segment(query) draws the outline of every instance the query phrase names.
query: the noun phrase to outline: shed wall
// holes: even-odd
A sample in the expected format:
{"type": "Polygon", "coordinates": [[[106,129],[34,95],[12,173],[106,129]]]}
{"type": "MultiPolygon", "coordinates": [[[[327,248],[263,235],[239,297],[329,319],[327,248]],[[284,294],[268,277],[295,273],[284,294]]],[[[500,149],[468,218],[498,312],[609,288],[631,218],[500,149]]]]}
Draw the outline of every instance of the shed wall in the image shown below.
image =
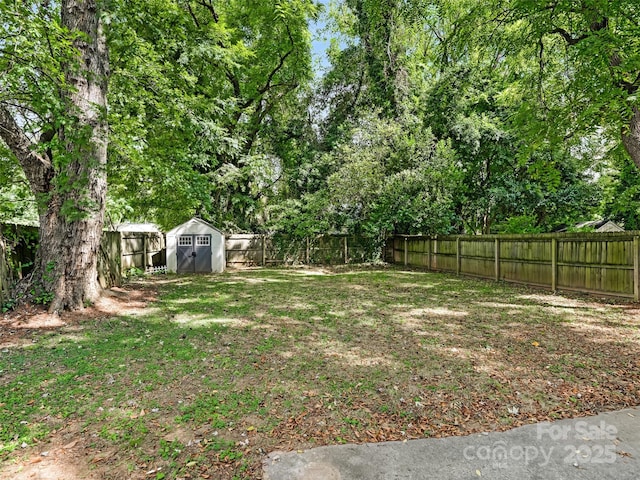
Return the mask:
{"type": "Polygon", "coordinates": [[[177,272],[177,243],[179,235],[211,235],[211,257],[212,272],[216,273],[220,273],[224,271],[226,265],[225,260],[225,239],[223,233],[203,222],[193,219],[168,232],[166,238],[166,246],[167,250],[166,257],[168,271],[173,272],[177,272]]]}

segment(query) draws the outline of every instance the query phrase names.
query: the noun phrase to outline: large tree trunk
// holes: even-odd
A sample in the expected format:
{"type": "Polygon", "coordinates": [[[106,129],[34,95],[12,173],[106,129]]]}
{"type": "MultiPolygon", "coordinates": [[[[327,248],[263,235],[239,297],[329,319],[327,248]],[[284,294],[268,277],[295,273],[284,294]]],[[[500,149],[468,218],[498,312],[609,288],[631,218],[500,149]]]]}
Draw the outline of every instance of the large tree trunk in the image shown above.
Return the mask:
{"type": "Polygon", "coordinates": [[[44,126],[39,145],[23,130],[19,110],[0,101],[0,136],[19,160],[32,190],[39,202],[40,215],[40,240],[38,276],[33,280],[44,287],[44,293],[52,297],[50,312],[58,312],[64,309],[78,309],[97,298],[100,292],[97,274],[97,257],[102,231],[106,191],[107,122],[106,118],[108,69],[108,58],[105,37],[102,30],[97,0],[61,0],[61,24],[72,34],[75,60],[62,65],[66,72],[64,85],[60,85],[58,91],[60,98],[55,100],[67,106],[62,118],[50,118],[47,125],[61,125],[54,132],[51,126],[44,126]],[[55,148],[49,142],[56,137],[55,148]]]}
{"type": "Polygon", "coordinates": [[[623,131],[622,138],[623,144],[626,150],[637,167],[640,168],[640,111],[637,107],[633,107],[633,115],[630,120],[628,130],[623,131]]]}
{"type": "Polygon", "coordinates": [[[70,159],[61,172],[65,177],[65,183],[74,187],[54,190],[49,198],[46,210],[40,214],[40,267],[44,284],[55,296],[50,306],[50,311],[55,312],[65,309],[78,309],[97,298],[100,292],[97,273],[97,259],[103,225],[106,190],[106,166],[108,129],[106,120],[108,65],[108,54],[96,0],[63,0],[61,5],[62,25],[71,31],[83,33],[73,43],[79,54],[78,66],[70,66],[65,77],[69,92],[70,117],[77,119],[75,127],[82,129],[82,134],[60,130],[57,135],[64,142],[70,159]]]}

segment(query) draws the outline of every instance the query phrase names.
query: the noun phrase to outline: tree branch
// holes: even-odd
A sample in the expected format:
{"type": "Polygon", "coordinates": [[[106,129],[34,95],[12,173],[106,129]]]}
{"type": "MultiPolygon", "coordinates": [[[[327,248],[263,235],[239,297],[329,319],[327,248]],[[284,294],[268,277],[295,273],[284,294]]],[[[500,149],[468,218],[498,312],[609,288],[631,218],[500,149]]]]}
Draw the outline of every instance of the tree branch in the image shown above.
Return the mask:
{"type": "Polygon", "coordinates": [[[549,32],[552,34],[558,34],[563,37],[566,43],[571,46],[575,45],[586,39],[590,37],[590,33],[598,32],[607,29],[609,26],[609,18],[603,15],[600,21],[595,21],[590,25],[589,29],[589,33],[585,33],[579,36],[575,37],[569,32],[563,28],[557,27],[549,32]]]}
{"type": "Polygon", "coordinates": [[[619,84],[622,89],[626,91],[629,95],[632,95],[636,93],[640,88],[640,72],[632,82],[624,80],[621,80],[619,84]]]}
{"type": "Polygon", "coordinates": [[[187,0],[186,4],[189,12],[197,28],[200,28],[200,24],[192,8],[191,9],[191,4],[189,0],[187,0]]]}
{"type": "Polygon", "coordinates": [[[49,191],[50,181],[54,173],[52,164],[49,158],[36,152],[34,143],[29,139],[18,125],[10,111],[4,105],[0,105],[0,137],[6,144],[18,159],[30,184],[32,192],[35,194],[45,193],[49,191]]]}
{"type": "Polygon", "coordinates": [[[288,26],[285,27],[287,31],[291,49],[284,54],[285,55],[280,55],[280,59],[278,64],[270,73],[265,84],[262,88],[258,90],[259,95],[262,95],[271,88],[271,83],[275,75],[282,69],[287,58],[293,53],[295,44],[290,30],[288,26]]]}
{"type": "Polygon", "coordinates": [[[558,27],[550,31],[551,34],[558,34],[563,37],[566,43],[571,46],[575,45],[588,38],[588,34],[584,34],[578,37],[573,37],[569,32],[562,28],[558,27]]]}
{"type": "Polygon", "coordinates": [[[219,21],[219,17],[217,13],[214,8],[212,0],[197,0],[196,3],[202,6],[208,10],[212,16],[215,22],[218,23],[219,21]]]}
{"type": "Polygon", "coordinates": [[[235,98],[239,99],[241,95],[241,89],[240,84],[238,79],[233,73],[226,69],[225,74],[227,78],[231,83],[233,87],[234,93],[235,98]]]}

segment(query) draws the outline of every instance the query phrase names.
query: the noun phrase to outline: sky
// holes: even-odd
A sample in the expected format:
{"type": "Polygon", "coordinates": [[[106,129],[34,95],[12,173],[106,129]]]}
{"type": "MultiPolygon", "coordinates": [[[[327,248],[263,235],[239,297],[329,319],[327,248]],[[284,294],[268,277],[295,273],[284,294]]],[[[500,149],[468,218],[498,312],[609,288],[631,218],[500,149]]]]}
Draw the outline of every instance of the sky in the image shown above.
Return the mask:
{"type": "Polygon", "coordinates": [[[326,51],[330,44],[329,40],[322,38],[326,35],[320,31],[325,27],[326,23],[325,19],[328,9],[329,0],[318,0],[321,4],[325,5],[325,12],[322,14],[317,22],[311,22],[309,26],[312,36],[312,51],[314,63],[314,67],[316,70],[316,74],[320,74],[322,70],[327,68],[329,65],[328,59],[326,55],[326,51]]]}

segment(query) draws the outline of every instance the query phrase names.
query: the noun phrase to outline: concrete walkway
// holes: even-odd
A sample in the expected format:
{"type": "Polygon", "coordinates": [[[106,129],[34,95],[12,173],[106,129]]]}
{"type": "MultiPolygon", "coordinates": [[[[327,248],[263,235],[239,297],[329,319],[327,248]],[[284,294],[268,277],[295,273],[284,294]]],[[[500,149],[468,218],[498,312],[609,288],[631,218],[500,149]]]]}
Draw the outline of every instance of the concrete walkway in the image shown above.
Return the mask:
{"type": "Polygon", "coordinates": [[[421,480],[425,479],[450,480],[478,479],[603,480],[640,479],[640,407],[588,417],[529,425],[504,432],[495,432],[468,436],[356,445],[343,445],[314,448],[302,453],[290,452],[273,452],[263,463],[263,480],[421,480]]]}

